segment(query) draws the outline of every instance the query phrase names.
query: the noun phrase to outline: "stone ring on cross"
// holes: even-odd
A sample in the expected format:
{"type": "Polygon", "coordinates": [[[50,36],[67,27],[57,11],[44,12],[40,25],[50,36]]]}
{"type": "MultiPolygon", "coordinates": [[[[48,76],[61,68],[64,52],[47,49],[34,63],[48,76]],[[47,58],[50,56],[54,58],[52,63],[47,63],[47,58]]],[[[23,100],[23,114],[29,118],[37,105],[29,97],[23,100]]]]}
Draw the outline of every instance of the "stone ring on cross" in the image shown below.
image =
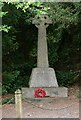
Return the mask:
{"type": "Polygon", "coordinates": [[[35,25],[38,29],[41,25],[42,26],[46,28],[50,25],[48,24],[52,24],[52,20],[46,15],[42,15],[38,16],[35,16],[35,19],[34,17],[32,23],[35,24],[35,25]]]}

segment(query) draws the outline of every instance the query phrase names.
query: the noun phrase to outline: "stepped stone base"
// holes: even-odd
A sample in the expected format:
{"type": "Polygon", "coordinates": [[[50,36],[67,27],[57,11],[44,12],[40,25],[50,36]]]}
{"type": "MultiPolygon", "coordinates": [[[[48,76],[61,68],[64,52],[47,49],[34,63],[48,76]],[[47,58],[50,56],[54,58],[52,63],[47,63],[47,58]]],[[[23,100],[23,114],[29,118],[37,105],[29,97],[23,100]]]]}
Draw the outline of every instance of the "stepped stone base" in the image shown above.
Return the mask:
{"type": "Polygon", "coordinates": [[[56,80],[55,72],[53,68],[37,68],[39,67],[35,68],[32,70],[32,73],[30,79],[29,86],[32,87],[58,87],[57,78],[56,80]]]}
{"type": "MultiPolygon", "coordinates": [[[[54,97],[68,97],[68,89],[65,87],[55,87],[49,88],[50,87],[46,88],[41,88],[46,91],[46,96],[47,98],[54,97]]],[[[34,99],[35,98],[34,94],[34,90],[38,89],[36,88],[22,88],[22,92],[23,98],[29,98],[34,99]]]]}

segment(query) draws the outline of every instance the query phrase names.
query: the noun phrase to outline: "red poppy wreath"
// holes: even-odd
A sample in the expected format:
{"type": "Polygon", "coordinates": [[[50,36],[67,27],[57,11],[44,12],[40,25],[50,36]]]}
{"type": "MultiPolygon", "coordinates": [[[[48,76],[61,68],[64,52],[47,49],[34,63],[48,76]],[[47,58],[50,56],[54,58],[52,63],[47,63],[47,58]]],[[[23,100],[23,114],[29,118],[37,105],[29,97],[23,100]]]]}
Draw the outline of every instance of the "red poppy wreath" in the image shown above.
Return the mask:
{"type": "Polygon", "coordinates": [[[40,98],[42,98],[46,96],[46,94],[45,90],[41,89],[43,88],[39,88],[35,90],[34,93],[35,97],[40,98]]]}

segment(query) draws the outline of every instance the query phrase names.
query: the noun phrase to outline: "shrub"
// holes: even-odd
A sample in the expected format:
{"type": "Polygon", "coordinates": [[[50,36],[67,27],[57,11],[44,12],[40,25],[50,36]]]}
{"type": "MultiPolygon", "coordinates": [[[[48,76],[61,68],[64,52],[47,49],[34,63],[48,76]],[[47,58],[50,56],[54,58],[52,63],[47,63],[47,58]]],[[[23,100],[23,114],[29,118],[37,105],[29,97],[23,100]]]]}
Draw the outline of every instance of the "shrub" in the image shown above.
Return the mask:
{"type": "Polygon", "coordinates": [[[76,81],[75,76],[76,78],[77,73],[70,71],[57,71],[56,74],[57,74],[57,78],[59,86],[63,86],[68,87],[75,83],[76,81]]]}
{"type": "Polygon", "coordinates": [[[5,72],[3,74],[3,82],[2,93],[4,94],[8,92],[13,93],[19,86],[19,82],[18,84],[19,80],[18,82],[17,78],[20,72],[16,70],[17,71],[5,72]]]}

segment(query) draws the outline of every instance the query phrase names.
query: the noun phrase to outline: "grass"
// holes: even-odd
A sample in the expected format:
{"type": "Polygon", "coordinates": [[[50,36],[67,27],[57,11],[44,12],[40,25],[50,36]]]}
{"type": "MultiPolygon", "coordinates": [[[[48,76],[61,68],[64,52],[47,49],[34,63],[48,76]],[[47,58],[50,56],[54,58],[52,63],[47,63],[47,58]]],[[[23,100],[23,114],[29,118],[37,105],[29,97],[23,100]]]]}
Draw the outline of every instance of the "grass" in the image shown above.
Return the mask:
{"type": "Polygon", "coordinates": [[[15,102],[15,98],[7,98],[2,100],[2,105],[7,104],[14,104],[15,102]]]}

